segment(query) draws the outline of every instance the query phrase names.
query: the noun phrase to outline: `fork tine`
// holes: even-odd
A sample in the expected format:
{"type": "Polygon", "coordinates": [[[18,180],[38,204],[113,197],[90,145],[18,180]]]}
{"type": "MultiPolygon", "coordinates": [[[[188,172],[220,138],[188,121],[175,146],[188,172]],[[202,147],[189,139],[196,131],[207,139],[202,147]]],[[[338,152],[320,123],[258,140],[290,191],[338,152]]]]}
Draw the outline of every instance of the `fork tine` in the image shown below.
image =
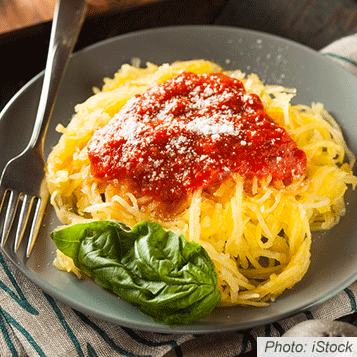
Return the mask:
{"type": "Polygon", "coordinates": [[[26,256],[29,257],[40,229],[42,221],[42,219],[44,215],[47,204],[47,199],[44,199],[40,197],[36,197],[33,201],[34,210],[34,214],[30,230],[28,242],[26,252],[26,256]]]}
{"type": "Polygon", "coordinates": [[[22,202],[21,207],[17,228],[14,245],[14,252],[16,253],[19,246],[22,240],[27,224],[31,209],[33,199],[31,199],[28,194],[23,194],[21,195],[22,199],[22,202]]]}
{"type": "MultiPolygon", "coordinates": [[[[3,248],[5,244],[11,228],[15,215],[18,203],[17,194],[15,194],[13,190],[8,190],[10,193],[10,195],[5,216],[2,234],[1,239],[1,248],[3,248]]],[[[2,204],[3,206],[5,199],[6,191],[5,189],[5,193],[2,204]]]]}

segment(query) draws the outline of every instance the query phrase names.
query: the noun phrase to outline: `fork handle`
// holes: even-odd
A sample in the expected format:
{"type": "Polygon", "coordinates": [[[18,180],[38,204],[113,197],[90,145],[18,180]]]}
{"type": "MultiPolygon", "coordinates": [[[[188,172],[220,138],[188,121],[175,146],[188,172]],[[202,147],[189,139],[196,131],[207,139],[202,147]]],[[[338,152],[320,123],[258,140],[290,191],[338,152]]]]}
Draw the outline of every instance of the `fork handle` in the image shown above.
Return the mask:
{"type": "Polygon", "coordinates": [[[45,136],[59,90],[69,59],[74,47],[86,15],[87,5],[85,0],[58,0],[56,4],[52,25],[48,54],[43,82],[39,105],[33,131],[27,148],[34,148],[38,149],[40,154],[42,155],[45,136]]]}

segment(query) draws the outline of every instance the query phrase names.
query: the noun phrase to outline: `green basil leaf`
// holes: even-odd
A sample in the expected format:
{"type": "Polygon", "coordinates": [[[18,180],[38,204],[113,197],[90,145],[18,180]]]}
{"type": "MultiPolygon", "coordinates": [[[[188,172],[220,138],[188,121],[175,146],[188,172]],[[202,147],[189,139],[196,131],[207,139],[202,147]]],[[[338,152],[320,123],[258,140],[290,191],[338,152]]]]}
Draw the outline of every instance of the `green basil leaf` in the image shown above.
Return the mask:
{"type": "Polygon", "coordinates": [[[214,265],[209,256],[202,246],[194,242],[188,242],[183,235],[177,235],[170,231],[166,231],[157,223],[144,221],[137,224],[131,229],[119,222],[113,221],[95,221],[69,226],[51,233],[52,238],[58,249],[71,258],[79,269],[91,276],[101,286],[113,292],[142,311],[156,321],[172,326],[189,323],[200,318],[208,316],[216,305],[220,302],[221,294],[217,288],[217,277],[214,265]]]}

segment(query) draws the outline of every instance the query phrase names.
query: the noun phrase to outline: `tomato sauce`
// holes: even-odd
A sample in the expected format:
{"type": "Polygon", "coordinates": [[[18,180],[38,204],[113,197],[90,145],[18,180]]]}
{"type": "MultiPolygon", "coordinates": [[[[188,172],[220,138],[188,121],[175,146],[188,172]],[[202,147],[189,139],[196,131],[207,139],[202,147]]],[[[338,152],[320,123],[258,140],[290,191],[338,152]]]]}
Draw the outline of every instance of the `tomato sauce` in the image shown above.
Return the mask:
{"type": "Polygon", "coordinates": [[[290,180],[294,177],[303,175],[306,168],[306,157],[284,129],[275,124],[267,114],[259,97],[254,94],[247,94],[241,81],[220,73],[198,75],[188,72],[184,72],[162,84],[156,86],[142,94],[132,97],[107,125],[97,130],[88,145],[88,151],[92,173],[96,178],[104,180],[124,179],[128,178],[135,181],[143,194],[152,196],[165,202],[178,201],[190,192],[205,188],[226,178],[232,173],[238,173],[244,177],[263,177],[269,175],[278,180],[290,180]]]}

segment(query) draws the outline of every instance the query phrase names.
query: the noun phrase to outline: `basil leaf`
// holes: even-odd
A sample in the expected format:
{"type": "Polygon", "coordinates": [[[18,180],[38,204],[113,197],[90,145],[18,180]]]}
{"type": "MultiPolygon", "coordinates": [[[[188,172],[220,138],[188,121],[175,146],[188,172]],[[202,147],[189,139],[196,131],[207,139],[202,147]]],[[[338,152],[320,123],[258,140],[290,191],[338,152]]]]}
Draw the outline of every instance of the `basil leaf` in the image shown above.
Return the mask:
{"type": "Polygon", "coordinates": [[[177,235],[170,231],[165,231],[159,224],[145,221],[136,224],[131,230],[120,222],[112,221],[95,221],[88,223],[83,223],[69,226],[51,233],[52,238],[58,249],[71,258],[76,266],[85,273],[93,277],[98,284],[114,293],[139,309],[154,320],[170,326],[186,324],[209,315],[215,306],[220,302],[221,294],[217,288],[217,277],[214,265],[209,256],[202,246],[194,242],[188,242],[182,234],[177,235]]]}

